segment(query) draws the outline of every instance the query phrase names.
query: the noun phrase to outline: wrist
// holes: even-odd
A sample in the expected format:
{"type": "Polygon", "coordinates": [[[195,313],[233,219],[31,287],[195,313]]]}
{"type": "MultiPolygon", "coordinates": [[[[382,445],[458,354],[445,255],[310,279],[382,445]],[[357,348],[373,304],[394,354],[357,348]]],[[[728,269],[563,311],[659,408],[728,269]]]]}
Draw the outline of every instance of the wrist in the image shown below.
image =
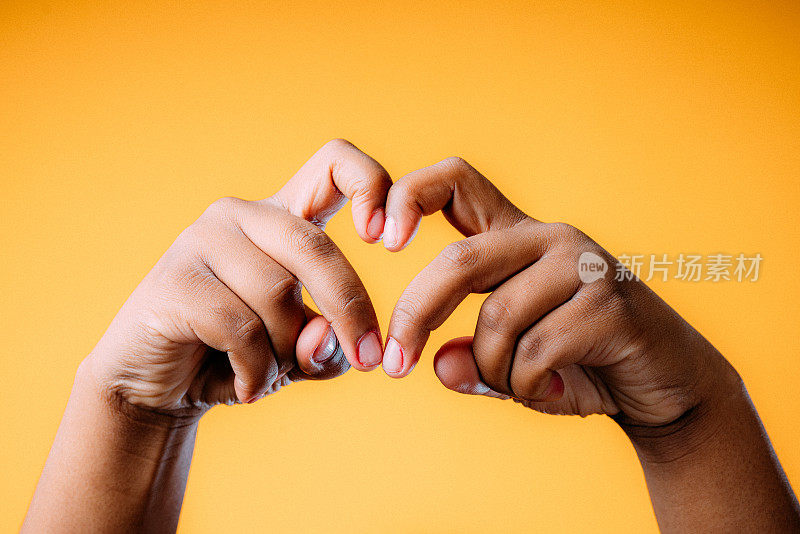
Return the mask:
{"type": "Polygon", "coordinates": [[[101,359],[92,352],[80,365],[77,372],[72,396],[81,396],[81,402],[92,406],[98,413],[112,421],[115,426],[122,431],[136,433],[143,439],[163,439],[175,435],[193,434],[199,420],[205,411],[192,408],[172,411],[162,411],[137,405],[128,401],[114,380],[109,379],[100,364],[101,359]]]}
{"type": "Polygon", "coordinates": [[[640,461],[660,530],[667,532],[724,531],[747,532],[785,532],[798,530],[800,514],[796,499],[770,444],[764,428],[740,378],[733,368],[720,356],[721,366],[714,366],[713,381],[709,381],[710,388],[698,391],[699,402],[669,424],[653,427],[622,425],[632,442],[640,461]]]}
{"type": "Polygon", "coordinates": [[[741,378],[732,366],[720,356],[719,365],[715,367],[702,390],[694,392],[693,397],[697,399],[696,403],[686,409],[680,416],[665,424],[651,425],[617,421],[632,443],[642,462],[669,463],[689,457],[716,441],[717,437],[726,431],[732,418],[736,418],[737,414],[749,411],[750,401],[741,378]]]}
{"type": "Polygon", "coordinates": [[[55,531],[100,531],[104,532],[153,531],[170,531],[176,527],[192,454],[198,418],[177,418],[155,413],[127,404],[121,399],[112,395],[102,381],[98,380],[89,357],[79,367],[65,412],[28,513],[23,530],[34,532],[55,531]]]}

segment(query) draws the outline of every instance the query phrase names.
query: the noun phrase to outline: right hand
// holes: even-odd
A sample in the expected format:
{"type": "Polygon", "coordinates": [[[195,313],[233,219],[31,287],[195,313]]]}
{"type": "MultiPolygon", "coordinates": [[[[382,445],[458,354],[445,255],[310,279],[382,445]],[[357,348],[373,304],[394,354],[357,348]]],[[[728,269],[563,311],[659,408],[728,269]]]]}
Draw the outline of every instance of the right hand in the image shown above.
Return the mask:
{"type": "Polygon", "coordinates": [[[385,198],[392,183],[384,167],[346,141],[334,140],[318,151],[276,195],[256,202],[227,197],[213,203],[198,220],[185,230],[131,295],[85,363],[108,397],[138,407],[167,414],[199,414],[217,403],[252,402],[296,380],[338,377],[350,364],[363,372],[379,366],[382,356],[382,341],[376,314],[361,280],[333,241],[323,231],[326,222],[351,198],[355,228],[364,242],[377,243],[383,231],[385,198]],[[302,301],[300,284],[304,284],[323,316],[316,315],[302,301]]]}

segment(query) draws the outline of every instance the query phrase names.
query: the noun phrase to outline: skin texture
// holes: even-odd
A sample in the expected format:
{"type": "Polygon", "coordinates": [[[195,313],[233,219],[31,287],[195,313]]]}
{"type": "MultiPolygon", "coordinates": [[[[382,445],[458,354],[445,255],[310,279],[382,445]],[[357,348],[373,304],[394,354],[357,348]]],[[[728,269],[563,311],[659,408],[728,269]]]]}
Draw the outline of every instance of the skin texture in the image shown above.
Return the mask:
{"type": "Polygon", "coordinates": [[[457,157],[411,173],[393,184],[383,167],[344,140],[328,142],[274,197],[254,202],[226,198],[216,202],[181,235],[126,302],[100,342],[80,366],[70,400],[22,529],[26,532],[170,532],[176,528],[199,418],[215,403],[253,402],[296,380],[332,378],[352,367],[366,371],[381,365],[390,377],[405,377],[417,363],[431,331],[439,327],[470,292],[489,293],[471,336],[451,340],[437,351],[433,367],[442,384],[455,391],[515,401],[540,412],[578,415],[605,414],[614,418],[630,438],[642,464],[660,528],[669,532],[800,532],[798,504],[737,373],[719,352],[640,281],[606,278],[583,284],[578,275],[578,257],[589,251],[614,266],[617,261],[582,232],[566,224],[543,224],[520,211],[477,171],[457,157]],[[351,198],[355,228],[363,240],[398,252],[412,240],[422,217],[440,211],[466,238],[447,247],[403,292],[392,314],[384,353],[375,312],[357,274],[323,230],[326,221],[351,198]],[[300,284],[305,285],[323,315],[314,313],[301,301],[300,284]]]}
{"type": "Polygon", "coordinates": [[[230,198],[219,200],[181,234],[129,298],[91,354],[82,363],[62,422],[22,529],[27,532],[169,532],[176,528],[199,418],[214,404],[251,403],[297,380],[334,378],[351,367],[367,371],[380,365],[382,354],[381,332],[369,296],[353,268],[323,230],[326,222],[351,198],[355,229],[366,243],[376,243],[384,230],[383,205],[392,180],[381,166],[345,140],[333,140],[320,149],[277,194],[267,199],[251,202],[230,198]],[[305,285],[323,315],[314,314],[301,300],[301,284],[305,285]]]}
{"type": "Polygon", "coordinates": [[[408,374],[417,362],[432,330],[438,328],[469,293],[489,293],[478,316],[473,336],[451,340],[439,349],[434,360],[435,373],[446,387],[458,392],[512,400],[543,413],[580,415],[605,414],[614,418],[632,440],[643,466],[660,528],[670,532],[800,532],[800,512],[795,498],[737,373],[713,346],[638,279],[615,280],[616,259],[579,230],[564,223],[546,224],[522,213],[481,174],[460,158],[451,158],[400,178],[389,192],[384,243],[389,250],[400,251],[413,238],[422,217],[439,211],[467,238],[450,245],[413,279],[396,303],[389,327],[383,366],[388,375],[399,378],[408,374]],[[598,255],[611,266],[604,278],[584,284],[579,277],[578,260],[585,251],[598,255]]]}

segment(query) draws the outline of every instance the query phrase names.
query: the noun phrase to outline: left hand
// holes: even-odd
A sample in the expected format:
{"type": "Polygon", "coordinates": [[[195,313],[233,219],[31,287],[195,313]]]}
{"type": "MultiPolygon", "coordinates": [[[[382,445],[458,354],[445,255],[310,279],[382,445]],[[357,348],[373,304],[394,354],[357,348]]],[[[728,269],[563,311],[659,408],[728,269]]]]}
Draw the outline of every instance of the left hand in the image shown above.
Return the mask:
{"type": "Polygon", "coordinates": [[[452,158],[399,179],[389,190],[384,245],[394,252],[403,248],[415,233],[422,216],[441,210],[448,221],[467,237],[446,247],[408,286],[396,304],[390,323],[383,364],[388,375],[399,378],[409,373],[418,360],[431,331],[439,327],[469,293],[491,292],[481,307],[473,337],[454,339],[443,346],[436,355],[435,372],[446,387],[461,392],[516,400],[529,407],[547,413],[588,415],[598,413],[614,416],[623,424],[650,426],[668,425],[698,405],[742,389],[738,375],[713,346],[638,279],[615,280],[616,259],[581,231],[564,223],[545,224],[523,213],[501,194],[492,183],[460,158],[452,158]],[[604,277],[590,283],[580,281],[578,258],[587,251],[609,264],[604,277]]]}

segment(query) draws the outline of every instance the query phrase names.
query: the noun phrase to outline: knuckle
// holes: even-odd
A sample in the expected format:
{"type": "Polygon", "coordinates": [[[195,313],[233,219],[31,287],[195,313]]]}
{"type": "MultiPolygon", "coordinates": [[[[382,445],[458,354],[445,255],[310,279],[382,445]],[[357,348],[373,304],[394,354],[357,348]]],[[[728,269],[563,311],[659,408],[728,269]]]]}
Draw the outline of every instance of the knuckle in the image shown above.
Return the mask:
{"type": "Polygon", "coordinates": [[[341,138],[334,138],[325,143],[322,148],[326,151],[334,153],[337,153],[342,151],[353,147],[354,145],[345,139],[341,138]]]}
{"type": "Polygon", "coordinates": [[[336,248],[332,240],[320,229],[312,224],[293,225],[289,229],[289,241],[293,243],[297,251],[302,255],[314,255],[327,256],[333,253],[336,248]]]}
{"type": "Polygon", "coordinates": [[[573,258],[577,261],[580,254],[587,251],[592,251],[602,255],[602,249],[590,238],[581,230],[569,224],[560,222],[554,223],[547,223],[545,227],[545,234],[548,248],[561,253],[568,257],[573,258]]]}
{"type": "Polygon", "coordinates": [[[458,171],[465,172],[471,172],[475,170],[464,158],[457,156],[453,156],[445,159],[442,163],[458,171]]]}
{"type": "Polygon", "coordinates": [[[225,229],[237,228],[238,224],[236,221],[237,213],[247,201],[233,197],[224,197],[215,201],[206,208],[199,218],[180,233],[174,242],[179,246],[194,249],[202,249],[221,239],[225,229]]]}
{"type": "Polygon", "coordinates": [[[400,299],[395,306],[392,317],[392,322],[404,328],[415,328],[420,326],[420,321],[422,317],[422,312],[424,308],[417,298],[407,295],[400,299]]]}
{"type": "Polygon", "coordinates": [[[340,300],[340,315],[344,317],[362,317],[371,314],[372,305],[368,296],[361,290],[353,288],[347,288],[341,291],[340,300]]]}
{"type": "MultiPolygon", "coordinates": [[[[205,293],[210,292],[218,287],[219,282],[206,263],[202,259],[198,258],[194,261],[188,262],[180,268],[175,270],[170,281],[175,288],[183,288],[194,293],[205,293]]],[[[215,304],[210,307],[216,309],[215,304]]]]}
{"type": "Polygon", "coordinates": [[[604,284],[599,289],[599,302],[596,307],[609,313],[612,317],[620,319],[628,319],[634,317],[634,304],[631,297],[620,286],[618,282],[604,284]]]}
{"type": "Polygon", "coordinates": [[[482,327],[486,328],[495,333],[502,334],[508,331],[511,318],[512,318],[510,307],[507,301],[491,297],[484,301],[480,311],[479,321],[482,327]]]}
{"type": "Polygon", "coordinates": [[[424,193],[424,189],[420,183],[411,177],[403,177],[393,184],[389,190],[387,204],[391,203],[400,205],[407,209],[412,209],[418,213],[420,210],[417,200],[422,193],[424,193]]]}
{"type": "Polygon", "coordinates": [[[625,299],[620,282],[613,279],[603,279],[583,286],[578,295],[580,298],[576,300],[585,308],[596,308],[615,307],[622,304],[625,299]]]}
{"type": "Polygon", "coordinates": [[[473,243],[467,240],[461,240],[450,244],[445,247],[441,254],[442,258],[454,267],[460,269],[474,267],[480,260],[480,251],[473,243]]]}
{"type": "Polygon", "coordinates": [[[233,336],[237,343],[242,347],[248,347],[256,345],[263,341],[265,334],[265,328],[261,320],[256,316],[242,316],[236,319],[233,336]]]}
{"type": "Polygon", "coordinates": [[[205,211],[203,215],[206,218],[211,218],[216,220],[232,218],[236,211],[245,201],[235,197],[222,197],[222,198],[215,200],[205,211]]]}
{"type": "Polygon", "coordinates": [[[544,352],[544,338],[543,334],[537,331],[530,331],[519,339],[517,348],[518,356],[527,361],[531,361],[538,360],[538,357],[544,352]]]}
{"type": "Polygon", "coordinates": [[[206,239],[205,232],[202,227],[203,225],[198,221],[185,228],[176,238],[166,255],[172,259],[178,259],[185,258],[191,253],[200,250],[202,245],[206,239]]]}
{"type": "MultiPolygon", "coordinates": [[[[170,248],[151,273],[146,277],[144,282],[151,291],[155,290],[166,299],[180,305],[189,299],[188,295],[203,295],[213,290],[218,282],[205,263],[197,255],[185,252],[182,248],[176,249],[170,248]]],[[[209,310],[213,317],[219,319],[224,318],[211,303],[209,310]]]]}
{"type": "Polygon", "coordinates": [[[554,241],[561,242],[566,242],[573,243],[586,237],[582,231],[575,227],[569,224],[561,222],[556,222],[554,223],[548,223],[546,226],[548,234],[554,241]]]}
{"type": "Polygon", "coordinates": [[[299,301],[301,297],[300,294],[300,285],[295,277],[287,276],[283,276],[266,291],[265,295],[268,302],[280,304],[285,304],[299,301]]]}
{"type": "Polygon", "coordinates": [[[543,395],[548,385],[551,374],[549,370],[552,366],[559,351],[555,343],[549,343],[540,335],[526,335],[519,342],[516,357],[522,365],[512,374],[511,385],[515,396],[527,400],[537,400],[543,395]]]}
{"type": "Polygon", "coordinates": [[[378,163],[362,152],[352,143],[344,139],[336,138],[326,143],[321,150],[330,167],[331,173],[339,178],[345,178],[353,200],[357,202],[368,198],[373,194],[373,189],[378,186],[391,185],[391,180],[387,171],[378,163]],[[355,168],[357,172],[350,172],[355,168]]]}

